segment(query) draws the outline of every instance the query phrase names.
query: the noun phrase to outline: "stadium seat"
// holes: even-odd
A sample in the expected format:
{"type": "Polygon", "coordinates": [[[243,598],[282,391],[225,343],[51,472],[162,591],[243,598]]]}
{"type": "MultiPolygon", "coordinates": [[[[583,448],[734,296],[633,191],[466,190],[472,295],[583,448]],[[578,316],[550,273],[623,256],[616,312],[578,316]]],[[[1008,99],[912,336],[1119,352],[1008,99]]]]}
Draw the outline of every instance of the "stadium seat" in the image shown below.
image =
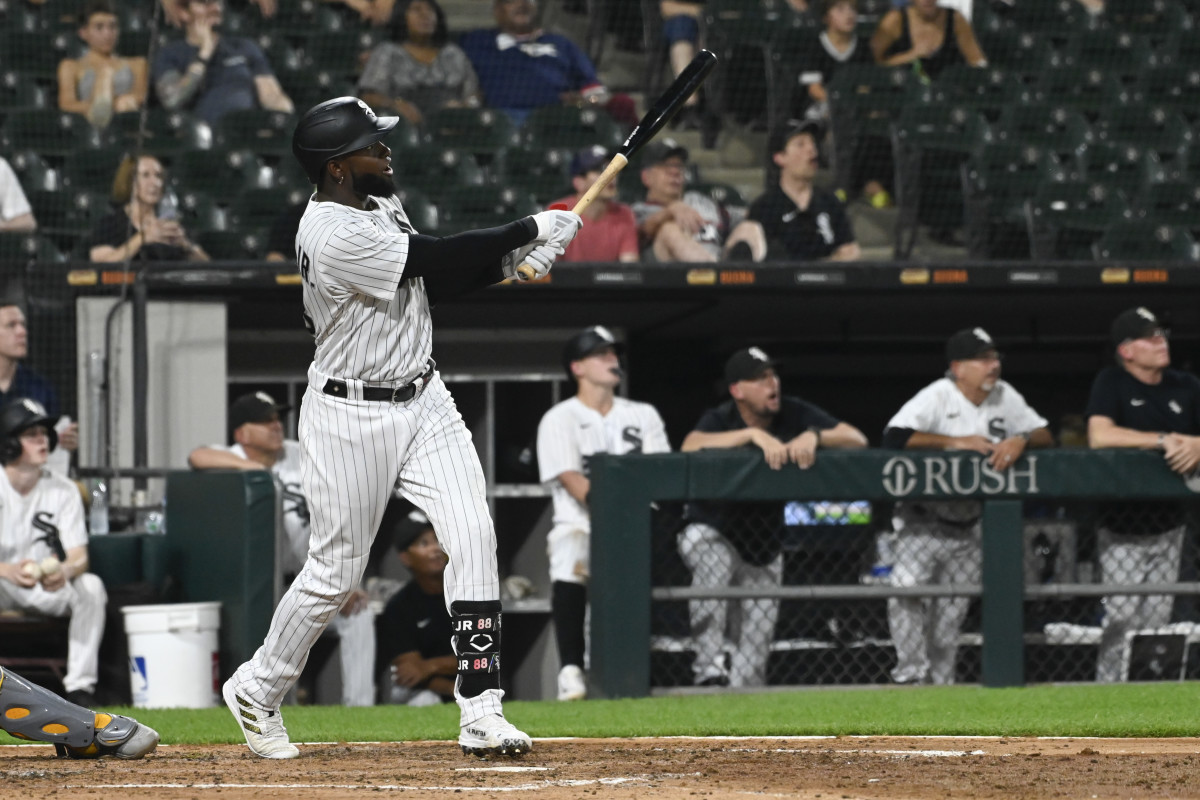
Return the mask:
{"type": "Polygon", "coordinates": [[[1105,70],[1111,72],[1136,75],[1145,66],[1153,63],[1152,58],[1153,52],[1146,38],[1123,30],[1103,29],[1094,31],[1073,33],[1069,39],[1065,50],[1066,62],[1076,67],[1105,70]]]}
{"type": "Polygon", "coordinates": [[[172,159],[168,179],[179,191],[194,190],[215,196],[228,198],[245,188],[271,182],[262,180],[262,172],[273,173],[255,153],[247,149],[234,149],[222,151],[195,151],[182,153],[172,159]]]}
{"type": "Polygon", "coordinates": [[[443,192],[454,187],[482,187],[486,181],[482,170],[470,154],[450,148],[429,146],[406,152],[402,161],[393,161],[395,183],[419,190],[438,203],[443,192]]]}
{"type": "Polygon", "coordinates": [[[305,200],[309,194],[307,189],[263,188],[251,188],[242,191],[226,205],[230,222],[235,229],[246,230],[258,228],[269,228],[283,210],[305,200]]]}
{"type": "Polygon", "coordinates": [[[233,227],[229,214],[208,193],[192,190],[178,191],[178,198],[181,224],[190,235],[200,231],[227,231],[233,227]]]}
{"type": "Polygon", "coordinates": [[[1048,149],[1056,154],[1068,166],[1074,165],[1094,139],[1094,135],[1088,123],[1080,113],[1069,108],[1047,103],[1036,103],[1028,105],[1013,105],[1005,108],[996,127],[998,141],[1002,143],[1025,144],[1048,149]]]}
{"type": "Polygon", "coordinates": [[[31,148],[4,154],[16,174],[23,189],[29,191],[40,189],[53,190],[63,188],[63,178],[60,172],[48,164],[44,158],[31,148]]]}
{"type": "Polygon", "coordinates": [[[911,102],[913,95],[921,89],[912,71],[868,64],[849,64],[840,67],[827,88],[833,119],[834,136],[845,135],[838,130],[845,126],[839,120],[858,127],[861,135],[888,137],[890,123],[911,102]]]}
{"type": "Polygon", "coordinates": [[[126,153],[125,148],[111,146],[92,151],[81,151],[67,156],[61,169],[63,184],[69,190],[97,191],[106,193],[110,192],[119,165],[126,153]]]}
{"type": "Polygon", "coordinates": [[[321,34],[309,37],[303,42],[302,49],[305,57],[316,69],[328,71],[344,79],[355,79],[361,72],[366,60],[366,55],[381,38],[379,33],[366,29],[346,28],[341,30],[328,30],[321,34]]]}
{"type": "MultiPolygon", "coordinates": [[[[534,195],[540,203],[544,205],[573,192],[570,171],[570,164],[574,151],[564,148],[537,149],[513,148],[499,154],[495,166],[502,171],[502,177],[493,177],[514,188],[534,195]]],[[[626,169],[624,181],[637,181],[636,177],[629,175],[626,169]]]]}
{"type": "Polygon", "coordinates": [[[1152,220],[1125,220],[1110,225],[1099,240],[1093,246],[1093,254],[1097,261],[1198,261],[1197,243],[1185,229],[1158,223],[1152,220]]]}
{"type": "Polygon", "coordinates": [[[260,155],[291,158],[291,138],[296,122],[296,115],[288,113],[255,109],[228,112],[217,122],[216,139],[217,146],[224,149],[248,149],[260,155]]]}
{"type": "Polygon", "coordinates": [[[1186,171],[1189,150],[1195,139],[1195,134],[1180,114],[1168,107],[1135,104],[1126,106],[1118,106],[1104,110],[1094,131],[1098,142],[1113,142],[1135,144],[1155,152],[1169,177],[1179,177],[1186,171]]]}
{"type": "Polygon", "coordinates": [[[964,65],[955,65],[944,70],[936,82],[936,89],[946,102],[979,112],[988,122],[996,122],[1003,110],[1014,105],[1024,105],[1033,102],[1032,90],[1020,80],[1016,73],[997,68],[977,68],[964,65]]]}
{"type": "Polygon", "coordinates": [[[114,115],[109,128],[117,144],[132,152],[140,150],[162,158],[185,152],[210,150],[213,145],[213,132],[206,122],[183,111],[168,111],[164,109],[153,109],[146,112],[144,129],[141,112],[127,112],[114,115]]]}
{"type": "Polygon", "coordinates": [[[1070,181],[1062,183],[1050,183],[1039,187],[1035,196],[1027,201],[1026,214],[1031,256],[1035,259],[1053,259],[1074,260],[1091,258],[1092,245],[1112,222],[1123,218],[1129,213],[1129,203],[1124,194],[1102,183],[1087,181],[1070,181]]]}
{"type": "MultiPolygon", "coordinates": [[[[999,30],[978,32],[977,37],[981,48],[988,58],[989,64],[1017,75],[1038,75],[1047,69],[1054,68],[1065,63],[1063,56],[1056,50],[1049,38],[1044,35],[1012,28],[1006,28],[999,30]]],[[[939,82],[952,69],[964,68],[970,71],[980,70],[962,65],[949,68],[939,78],[939,82]]]]}
{"type": "Polygon", "coordinates": [[[444,108],[433,113],[426,118],[425,129],[432,143],[437,146],[454,148],[472,153],[482,163],[490,163],[499,151],[518,146],[520,142],[520,134],[510,118],[502,112],[485,108],[444,108]]]}
{"type": "Polygon", "coordinates": [[[4,57],[9,66],[18,68],[27,75],[50,86],[55,85],[58,63],[65,58],[74,58],[81,54],[83,45],[75,34],[45,30],[13,30],[9,29],[0,40],[3,44],[4,57]]]}
{"type": "Polygon", "coordinates": [[[1146,105],[1167,107],[1183,115],[1184,119],[1193,124],[1200,120],[1200,65],[1195,67],[1175,66],[1158,67],[1146,70],[1140,76],[1137,93],[1146,105]]]}
{"type": "Polygon", "coordinates": [[[102,146],[110,137],[93,128],[84,116],[54,109],[35,109],[8,114],[5,119],[0,134],[0,150],[32,149],[46,157],[61,158],[80,150],[95,150],[102,146]]]}
{"type": "Polygon", "coordinates": [[[33,262],[62,262],[66,259],[49,238],[34,233],[0,232],[0,269],[11,275],[14,268],[33,262]]]}
{"type": "Polygon", "coordinates": [[[1065,37],[1071,32],[1087,26],[1089,16],[1075,0],[1043,0],[1042,2],[1026,3],[1017,2],[1012,4],[1008,15],[1014,25],[1022,31],[1065,37]]]}
{"type": "Polygon", "coordinates": [[[1104,14],[1114,29],[1147,37],[1153,47],[1160,47],[1178,33],[1184,33],[1194,38],[1194,21],[1183,6],[1175,0],[1106,0],[1104,14]]]}
{"type": "Polygon", "coordinates": [[[1200,231],[1200,183],[1184,180],[1148,184],[1133,199],[1131,215],[1134,220],[1151,220],[1164,224],[1187,229],[1193,232],[1200,231]]]}
{"type": "Polygon", "coordinates": [[[1023,257],[1028,255],[1028,238],[1026,232],[1025,204],[1045,184],[1066,181],[1067,173],[1053,152],[1048,149],[1029,145],[1000,143],[989,146],[963,164],[961,169],[964,201],[964,219],[969,253],[974,257],[993,257],[1002,256],[1023,257]]]}
{"type": "Polygon", "coordinates": [[[894,132],[896,141],[902,146],[917,147],[922,149],[970,154],[993,140],[992,131],[980,113],[953,103],[930,103],[932,104],[911,105],[903,109],[895,123],[894,132]]]}
{"type": "Polygon", "coordinates": [[[719,120],[728,106],[728,99],[742,81],[750,83],[759,76],[742,75],[736,82],[729,72],[728,65],[733,63],[735,50],[757,50],[761,63],[761,73],[765,86],[768,103],[775,94],[770,44],[773,34],[789,24],[793,15],[787,3],[771,4],[738,0],[707,0],[703,8],[706,46],[719,57],[720,61],[707,80],[706,96],[709,109],[719,120]]]}
{"type": "Polygon", "coordinates": [[[76,251],[78,245],[88,238],[98,219],[108,212],[110,206],[107,193],[74,190],[56,191],[37,190],[28,192],[27,196],[38,224],[38,233],[51,239],[61,253],[70,253],[76,251]]]}
{"type": "Polygon", "coordinates": [[[440,227],[443,232],[453,232],[501,225],[542,210],[536,199],[530,194],[518,191],[510,187],[490,186],[454,186],[442,194],[438,201],[440,227]]]}
{"type": "Polygon", "coordinates": [[[1103,109],[1132,102],[1137,96],[1136,87],[1126,87],[1117,74],[1095,68],[1066,66],[1045,71],[1036,87],[1043,102],[1052,102],[1081,112],[1090,120],[1096,118],[1103,109]]]}
{"type": "Polygon", "coordinates": [[[197,232],[189,237],[204,250],[212,260],[218,261],[231,260],[259,260],[264,253],[268,236],[267,230],[257,229],[249,230],[238,229],[234,230],[205,230],[197,232]]]}
{"type": "Polygon", "coordinates": [[[306,69],[294,72],[281,72],[276,75],[285,93],[290,97],[298,113],[302,114],[319,103],[334,97],[355,95],[357,91],[355,85],[341,76],[326,70],[315,70],[306,69]]]}
{"type": "Polygon", "coordinates": [[[613,149],[619,147],[624,137],[617,123],[602,109],[558,106],[547,106],[533,110],[522,128],[527,147],[563,147],[576,149],[595,144],[600,144],[613,149]]]}
{"type": "Polygon", "coordinates": [[[0,116],[13,111],[50,108],[52,104],[49,90],[35,82],[33,77],[23,72],[9,69],[0,73],[0,116]]]}
{"type": "MultiPolygon", "coordinates": [[[[812,16],[792,14],[787,24],[777,25],[769,42],[769,68],[772,74],[770,83],[771,93],[768,99],[768,130],[775,130],[796,112],[798,96],[807,99],[807,87],[799,83],[799,74],[814,45],[820,28],[812,16]]],[[[858,46],[866,46],[865,40],[858,46]]]]}
{"type": "Polygon", "coordinates": [[[1110,142],[1098,142],[1091,146],[1085,154],[1086,174],[1089,180],[1102,182],[1125,193],[1126,197],[1134,197],[1147,185],[1165,180],[1165,173],[1154,151],[1132,143],[1110,142]]]}
{"type": "Polygon", "coordinates": [[[440,227],[438,209],[426,195],[418,190],[398,185],[396,195],[402,204],[410,221],[418,233],[433,235],[438,235],[440,227]]]}

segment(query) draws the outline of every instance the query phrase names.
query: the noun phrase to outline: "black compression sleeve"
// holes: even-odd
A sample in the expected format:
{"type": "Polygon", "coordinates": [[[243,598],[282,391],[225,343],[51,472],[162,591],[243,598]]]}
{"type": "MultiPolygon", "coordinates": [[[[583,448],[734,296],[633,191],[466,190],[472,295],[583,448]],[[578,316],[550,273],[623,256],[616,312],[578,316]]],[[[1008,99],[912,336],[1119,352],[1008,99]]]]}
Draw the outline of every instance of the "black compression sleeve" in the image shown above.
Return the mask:
{"type": "Polygon", "coordinates": [[[404,277],[427,277],[435,273],[451,272],[462,273],[465,280],[471,281],[488,267],[497,265],[505,254],[532,241],[537,236],[537,226],[530,216],[503,226],[474,230],[439,238],[415,233],[409,237],[409,248],[404,270],[404,277]]]}
{"type": "Polygon", "coordinates": [[[904,449],[908,441],[916,431],[910,428],[894,427],[888,427],[884,432],[881,447],[885,449],[904,449]]]}

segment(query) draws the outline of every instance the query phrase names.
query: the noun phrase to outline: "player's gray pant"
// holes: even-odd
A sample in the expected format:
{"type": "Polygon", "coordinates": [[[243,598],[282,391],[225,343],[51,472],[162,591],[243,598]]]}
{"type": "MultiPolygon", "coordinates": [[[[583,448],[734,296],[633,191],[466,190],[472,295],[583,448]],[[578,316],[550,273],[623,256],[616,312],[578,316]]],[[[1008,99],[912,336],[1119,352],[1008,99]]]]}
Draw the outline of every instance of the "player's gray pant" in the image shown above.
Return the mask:
{"type": "Polygon", "coordinates": [[[60,590],[49,593],[39,584],[29,589],[18,587],[6,581],[0,581],[0,609],[17,609],[34,612],[53,617],[69,617],[67,671],[62,683],[67,692],[79,690],[94,692],[98,678],[98,654],[105,627],[107,595],[102,579],[91,573],[85,573],[76,577],[60,590]]]}
{"type": "MultiPolygon", "coordinates": [[[[898,662],[891,675],[896,682],[946,684],[954,683],[958,636],[969,607],[969,597],[908,598],[888,599],[888,621],[898,662]]],[[[902,516],[895,545],[892,586],[914,586],[936,584],[978,584],[981,578],[981,528],[978,522],[966,528],[954,526],[927,515],[910,516],[901,512],[902,516]]]]}
{"type": "MultiPolygon", "coordinates": [[[[454,601],[498,601],[499,588],[495,533],[487,506],[485,480],[467,428],[440,376],[436,374],[425,389],[407,403],[374,402],[335,398],[320,392],[321,378],[310,374],[310,386],[304,397],[300,422],[302,485],[311,513],[310,549],[305,565],[278,605],[263,646],[235,674],[239,690],[262,708],[275,709],[302,673],[311,647],[361,580],[373,540],[394,486],[428,516],[449,559],[444,576],[446,608],[454,601]]],[[[489,690],[474,698],[458,697],[463,725],[488,714],[501,713],[501,690],[489,690]]]]}
{"type": "MultiPolygon", "coordinates": [[[[1176,581],[1179,575],[1184,525],[1159,534],[1139,535],[1118,534],[1104,528],[1098,529],[1097,540],[1102,584],[1168,583],[1176,581]]],[[[1104,614],[1097,666],[1097,682],[1114,682],[1126,679],[1129,649],[1125,634],[1136,629],[1160,627],[1169,623],[1173,605],[1173,595],[1113,595],[1104,598],[1104,614]]]]}
{"type": "MultiPolygon", "coordinates": [[[[693,668],[697,682],[727,676],[731,686],[761,686],[766,684],[766,668],[779,610],[779,600],[766,598],[735,601],[715,599],[689,601],[691,626],[696,654],[693,668]],[[725,669],[724,656],[727,648],[731,654],[729,670],[725,669]]],[[[677,537],[681,558],[693,574],[692,586],[698,588],[737,586],[757,588],[774,588],[780,585],[782,577],[782,554],[765,566],[755,566],[746,563],[732,544],[714,527],[700,523],[692,523],[677,537]]]]}

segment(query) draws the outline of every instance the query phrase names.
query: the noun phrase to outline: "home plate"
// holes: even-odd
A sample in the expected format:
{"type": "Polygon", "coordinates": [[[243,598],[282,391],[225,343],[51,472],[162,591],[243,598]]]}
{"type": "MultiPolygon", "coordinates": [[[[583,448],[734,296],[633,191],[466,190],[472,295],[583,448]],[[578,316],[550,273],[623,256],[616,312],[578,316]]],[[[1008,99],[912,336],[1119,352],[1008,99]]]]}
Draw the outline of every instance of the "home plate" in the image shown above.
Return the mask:
{"type": "Polygon", "coordinates": [[[473,772],[523,772],[546,771],[551,768],[543,766],[493,766],[491,767],[465,767],[455,768],[454,771],[473,772]]]}

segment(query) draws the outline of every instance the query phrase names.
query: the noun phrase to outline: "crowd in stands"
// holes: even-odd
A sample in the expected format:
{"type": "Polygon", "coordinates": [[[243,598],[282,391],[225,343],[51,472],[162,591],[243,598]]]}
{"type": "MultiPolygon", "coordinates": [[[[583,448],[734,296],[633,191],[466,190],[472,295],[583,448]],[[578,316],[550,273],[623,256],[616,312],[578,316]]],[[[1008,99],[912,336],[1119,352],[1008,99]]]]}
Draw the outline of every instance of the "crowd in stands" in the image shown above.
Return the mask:
{"type": "MultiPolygon", "coordinates": [[[[809,120],[821,174],[800,180],[829,188],[843,207],[861,200],[881,210],[898,205],[896,257],[908,257],[919,225],[934,239],[978,257],[1136,258],[1136,233],[1150,231],[1155,257],[1192,259],[1196,251],[1186,214],[1196,205],[1191,150],[1199,59],[1185,36],[1193,19],[1177,0],[1158,0],[1139,11],[1136,4],[1087,2],[1040,7],[997,0],[966,2],[855,0],[740,4],[663,0],[657,8],[668,73],[679,73],[699,47],[713,47],[723,58],[721,68],[672,124],[678,130],[739,124],[723,112],[729,101],[767,87],[759,118],[771,135],[760,155],[766,177],[758,208],[788,201],[800,215],[844,222],[798,244],[791,229],[785,246],[770,220],[740,227],[745,202],[733,187],[704,183],[702,169],[684,168],[685,191],[659,176],[673,168],[643,161],[625,175],[603,218],[625,202],[673,209],[667,226],[661,214],[639,215],[639,261],[850,259],[851,216],[826,207],[828,197],[780,188],[783,152],[771,148],[783,130],[809,120]],[[752,41],[759,61],[744,55],[752,41]]],[[[14,48],[0,63],[5,72],[0,130],[8,162],[0,165],[0,230],[35,231],[65,256],[84,258],[96,253],[113,176],[96,173],[138,146],[158,159],[174,194],[190,194],[177,227],[193,227],[213,258],[290,257],[267,240],[273,218],[225,213],[250,189],[281,212],[305,182],[287,157],[285,141],[296,112],[332,95],[356,93],[381,114],[401,115],[398,180],[432,233],[487,223],[486,212],[457,208],[452,185],[405,184],[404,148],[454,166],[455,180],[509,188],[505,211],[546,205],[577,189],[567,167],[584,150],[598,145],[612,152],[639,117],[632,97],[605,85],[589,54],[571,38],[544,26],[538,0],[492,0],[495,27],[459,31],[436,0],[328,0],[279,5],[271,0],[161,0],[161,18],[118,0],[86,0],[69,19],[34,4],[19,7],[9,39],[25,48],[34,40],[46,45],[35,60],[14,48]],[[221,194],[191,186],[177,163],[187,150],[250,151],[221,194]],[[85,169],[77,152],[98,152],[85,169]]]]}

